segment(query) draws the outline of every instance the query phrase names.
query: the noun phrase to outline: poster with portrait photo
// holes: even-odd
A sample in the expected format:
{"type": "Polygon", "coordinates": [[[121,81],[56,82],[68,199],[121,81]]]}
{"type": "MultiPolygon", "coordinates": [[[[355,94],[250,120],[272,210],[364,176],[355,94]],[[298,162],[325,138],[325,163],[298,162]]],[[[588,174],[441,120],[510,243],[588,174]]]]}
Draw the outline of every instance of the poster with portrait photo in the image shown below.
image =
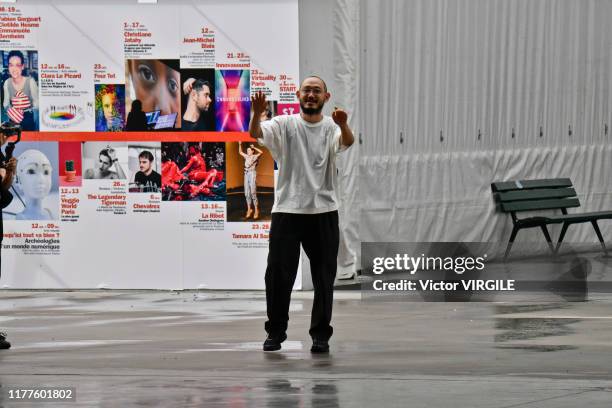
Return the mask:
{"type": "Polygon", "coordinates": [[[270,221],[272,208],[274,201],[274,161],[269,151],[264,147],[257,144],[246,142],[226,142],[226,148],[227,222],[243,222],[270,221]]]}
{"type": "Polygon", "coordinates": [[[179,66],[179,60],[141,59],[127,59],[126,64],[126,93],[125,106],[126,112],[125,131],[169,131],[181,128],[181,82],[179,66]]]}
{"type": "Polygon", "coordinates": [[[133,142],[128,147],[128,153],[129,187],[128,191],[131,193],[159,193],[161,190],[161,142],[133,142]]]}
{"type": "Polygon", "coordinates": [[[214,83],[215,77],[215,73],[214,69],[181,69],[182,114],[181,129],[184,131],[215,131],[215,109],[214,96],[215,88],[214,83]]]}
{"type": "Polygon", "coordinates": [[[128,157],[128,147],[127,142],[82,142],[82,153],[83,179],[88,180],[102,180],[106,179],[111,180],[123,180],[127,179],[128,157]]]}
{"type": "Polygon", "coordinates": [[[225,201],[226,197],[225,162],[225,143],[215,142],[162,142],[162,201],[225,201]]]}
{"type": "Polygon", "coordinates": [[[222,132],[230,131],[243,132],[248,131],[250,115],[250,70],[215,70],[215,100],[216,130],[222,132]]]}
{"type": "Polygon", "coordinates": [[[39,131],[39,104],[38,69],[38,51],[5,50],[0,52],[2,60],[1,92],[2,106],[1,118],[2,122],[10,121],[21,126],[22,130],[29,131],[39,131]]]}
{"type": "Polygon", "coordinates": [[[95,132],[105,132],[122,131],[124,127],[125,109],[125,86],[118,84],[95,84],[95,132]]]}
{"type": "Polygon", "coordinates": [[[3,209],[4,220],[58,220],[59,207],[58,142],[21,142],[16,145],[13,155],[17,160],[16,172],[11,191],[14,197],[10,205],[3,209]]]}

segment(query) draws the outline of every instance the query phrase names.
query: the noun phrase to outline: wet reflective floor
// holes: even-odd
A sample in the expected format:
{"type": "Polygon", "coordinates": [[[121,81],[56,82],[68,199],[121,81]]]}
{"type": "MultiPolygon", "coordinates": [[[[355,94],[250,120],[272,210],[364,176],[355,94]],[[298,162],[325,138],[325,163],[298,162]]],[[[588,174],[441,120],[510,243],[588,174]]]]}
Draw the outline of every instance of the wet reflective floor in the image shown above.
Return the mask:
{"type": "Polygon", "coordinates": [[[337,291],[334,309],[334,334],[329,355],[311,355],[308,334],[312,294],[306,291],[293,294],[288,338],[280,352],[262,353],[265,300],[262,292],[130,292],[110,291],[74,292],[34,292],[0,291],[0,331],[7,331],[14,348],[0,352],[0,406],[42,406],[50,403],[12,403],[5,392],[10,388],[75,387],[77,400],[64,406],[103,407],[430,407],[612,407],[612,295],[592,294],[587,302],[516,301],[503,303],[470,303],[364,302],[357,291],[337,291]]]}

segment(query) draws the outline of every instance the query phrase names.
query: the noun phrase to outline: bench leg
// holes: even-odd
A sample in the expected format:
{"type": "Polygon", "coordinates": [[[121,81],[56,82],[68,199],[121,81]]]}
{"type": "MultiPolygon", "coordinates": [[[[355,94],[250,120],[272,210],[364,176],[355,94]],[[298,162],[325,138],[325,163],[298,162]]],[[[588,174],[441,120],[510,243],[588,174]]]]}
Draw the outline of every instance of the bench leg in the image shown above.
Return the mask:
{"type": "Polygon", "coordinates": [[[517,234],[519,230],[520,229],[516,226],[513,226],[513,227],[509,241],[505,252],[504,259],[505,260],[508,258],[510,251],[512,247],[517,234]]]}
{"type": "Polygon", "coordinates": [[[560,233],[555,251],[555,253],[558,253],[561,244],[564,238],[568,228],[570,224],[568,223],[563,223],[562,229],[560,233]]]}
{"type": "Polygon", "coordinates": [[[603,237],[600,230],[596,220],[592,220],[591,222],[594,228],[598,238],[600,242],[605,255],[607,256],[608,254],[603,237]]]}
{"type": "Polygon", "coordinates": [[[552,240],[548,231],[546,225],[542,225],[540,226],[545,237],[547,241],[549,248],[551,251],[551,252],[555,253],[555,249],[553,245],[552,240]]]}

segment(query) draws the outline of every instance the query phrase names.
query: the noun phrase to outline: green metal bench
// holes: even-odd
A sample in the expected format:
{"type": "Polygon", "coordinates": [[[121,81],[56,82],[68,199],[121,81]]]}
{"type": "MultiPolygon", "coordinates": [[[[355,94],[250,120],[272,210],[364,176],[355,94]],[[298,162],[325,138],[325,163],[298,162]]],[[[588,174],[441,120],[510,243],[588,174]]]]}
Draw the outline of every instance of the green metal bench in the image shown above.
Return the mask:
{"type": "Polygon", "coordinates": [[[580,213],[569,214],[567,209],[573,207],[580,207],[580,202],[569,178],[554,179],[522,180],[513,181],[495,182],[491,184],[493,194],[500,211],[512,215],[513,227],[504,258],[508,257],[518,231],[525,228],[540,228],[543,233],[552,252],[557,253],[570,225],[580,223],[590,222],[594,229],[605,254],[608,255],[604,240],[598,225],[597,221],[603,219],[612,219],[612,211],[580,213]],[[560,210],[561,214],[546,216],[533,216],[519,219],[516,213],[537,210],[560,210]],[[563,224],[556,247],[553,244],[547,228],[548,224],[563,224]]]}

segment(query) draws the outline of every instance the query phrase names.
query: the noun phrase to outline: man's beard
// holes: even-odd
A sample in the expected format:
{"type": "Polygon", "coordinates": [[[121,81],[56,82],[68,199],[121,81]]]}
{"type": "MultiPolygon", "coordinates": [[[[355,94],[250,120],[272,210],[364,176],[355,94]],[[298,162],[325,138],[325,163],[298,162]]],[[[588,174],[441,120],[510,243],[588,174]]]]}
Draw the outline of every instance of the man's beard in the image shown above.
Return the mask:
{"type": "Polygon", "coordinates": [[[314,108],[308,108],[306,107],[304,102],[300,101],[300,106],[303,113],[309,115],[317,115],[321,113],[324,105],[324,103],[321,103],[318,107],[314,108]]]}

